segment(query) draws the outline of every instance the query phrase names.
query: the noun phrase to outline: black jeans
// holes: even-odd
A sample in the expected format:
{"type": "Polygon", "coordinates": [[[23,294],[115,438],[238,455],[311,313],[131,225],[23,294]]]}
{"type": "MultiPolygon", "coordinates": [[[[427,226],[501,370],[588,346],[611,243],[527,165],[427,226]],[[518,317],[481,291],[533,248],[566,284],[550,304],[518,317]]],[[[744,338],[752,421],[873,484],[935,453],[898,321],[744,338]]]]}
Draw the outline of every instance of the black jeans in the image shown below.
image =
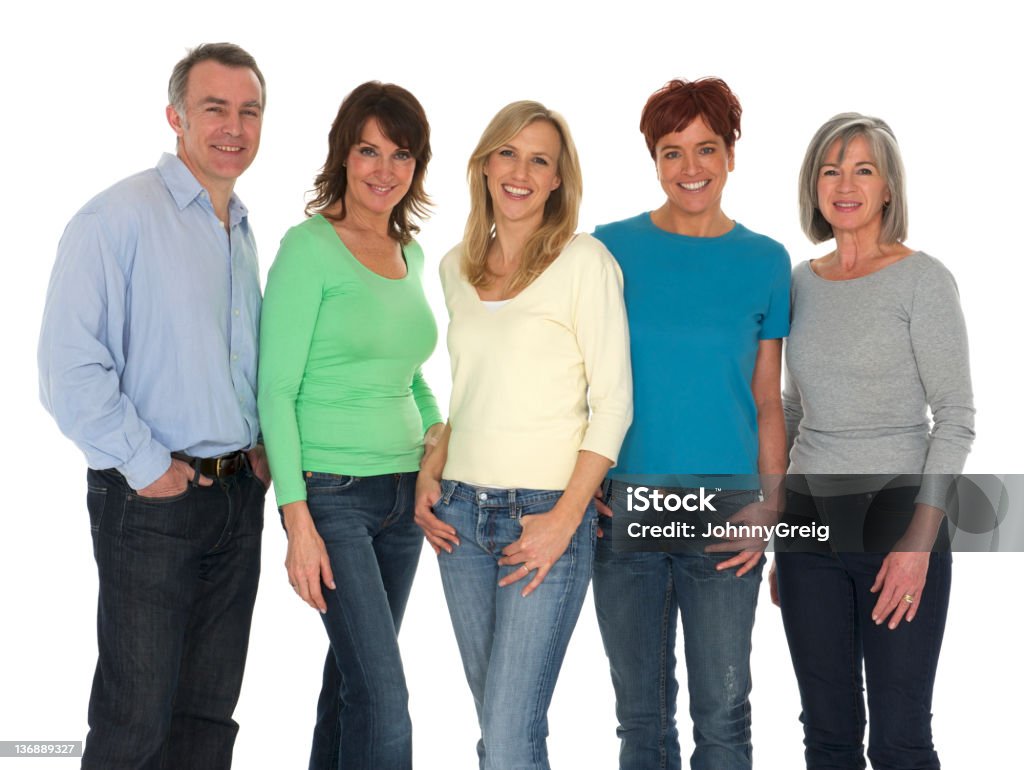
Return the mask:
{"type": "Polygon", "coordinates": [[[82,767],[109,770],[152,768],[211,770],[230,767],[233,744],[238,727],[231,717],[239,695],[260,568],[260,553],[265,487],[247,468],[208,487],[189,486],[182,495],[162,499],[141,498],[116,471],[88,471],[88,503],[99,582],[97,623],[99,655],[89,706],[89,725],[82,767]]]}
{"type": "MultiPolygon", "coordinates": [[[[876,625],[870,617],[878,596],[869,591],[887,553],[825,552],[777,552],[776,559],[778,587],[784,625],[800,692],[805,739],[805,757],[808,770],[840,770],[865,768],[863,740],[865,727],[864,682],[870,722],[868,756],[875,770],[927,770],[941,766],[931,740],[931,701],[949,601],[951,578],[951,553],[932,553],[916,617],[912,623],[904,621],[891,631],[886,624],[876,625]]],[[[810,503],[810,498],[790,492],[786,508],[797,512],[810,503]]],[[[829,499],[831,519],[840,519],[840,497],[829,499]]],[[[864,505],[856,502],[851,494],[850,505],[864,505]]]]}

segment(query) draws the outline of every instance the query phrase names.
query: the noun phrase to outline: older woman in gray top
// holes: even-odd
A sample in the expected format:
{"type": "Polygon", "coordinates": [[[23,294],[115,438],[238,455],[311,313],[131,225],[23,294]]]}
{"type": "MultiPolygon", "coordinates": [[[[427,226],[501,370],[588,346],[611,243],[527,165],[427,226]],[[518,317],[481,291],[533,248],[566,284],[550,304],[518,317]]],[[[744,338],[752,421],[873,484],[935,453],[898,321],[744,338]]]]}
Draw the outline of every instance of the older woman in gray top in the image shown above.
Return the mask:
{"type": "Polygon", "coordinates": [[[939,260],[906,246],[907,214],[903,168],[895,138],[885,121],[847,112],[825,123],[810,142],[800,175],[801,220],[805,233],[815,243],[835,238],[836,250],[794,269],[792,325],[786,352],[787,382],[783,398],[791,447],[786,516],[790,523],[827,525],[832,533],[828,545],[781,544],[771,576],[774,601],[780,605],[801,696],[807,768],[864,768],[865,679],[870,717],[868,757],[875,768],[939,768],[931,733],[931,698],[949,596],[951,562],[944,510],[950,475],[960,472],[975,435],[966,332],[955,281],[939,260]]]}

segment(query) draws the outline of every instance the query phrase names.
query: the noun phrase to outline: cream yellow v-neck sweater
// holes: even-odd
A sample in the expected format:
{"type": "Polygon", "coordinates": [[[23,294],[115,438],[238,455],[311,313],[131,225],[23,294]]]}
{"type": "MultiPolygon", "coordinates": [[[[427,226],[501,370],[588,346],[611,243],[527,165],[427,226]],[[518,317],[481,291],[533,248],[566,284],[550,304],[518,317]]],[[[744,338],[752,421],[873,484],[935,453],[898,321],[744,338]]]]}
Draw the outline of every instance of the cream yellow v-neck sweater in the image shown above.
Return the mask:
{"type": "Polygon", "coordinates": [[[443,477],[481,486],[563,490],[572,473],[579,450],[589,450],[615,461],[632,416],[632,389],[627,326],[620,269],[606,248],[590,235],[579,234],[532,284],[498,310],[488,310],[461,272],[462,244],[455,247],[442,260],[440,272],[450,319],[447,338],[453,379],[450,409],[451,438],[443,477]]]}

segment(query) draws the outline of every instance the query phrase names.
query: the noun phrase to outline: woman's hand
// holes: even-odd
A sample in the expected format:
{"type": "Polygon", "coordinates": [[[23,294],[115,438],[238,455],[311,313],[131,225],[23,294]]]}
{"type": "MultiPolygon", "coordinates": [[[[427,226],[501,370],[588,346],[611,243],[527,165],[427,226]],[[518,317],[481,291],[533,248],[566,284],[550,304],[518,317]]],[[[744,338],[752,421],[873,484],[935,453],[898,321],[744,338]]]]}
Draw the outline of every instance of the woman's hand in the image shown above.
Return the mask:
{"type": "Polygon", "coordinates": [[[504,587],[521,580],[533,572],[537,573],[521,593],[525,598],[541,584],[556,561],[563,555],[578,527],[580,518],[568,515],[557,505],[547,513],[526,516],[519,519],[522,530],[520,538],[503,549],[503,556],[498,563],[505,566],[520,565],[518,569],[507,575],[498,583],[499,587],[504,587]]]}
{"type": "Polygon", "coordinates": [[[769,569],[768,578],[770,598],[773,604],[781,608],[778,590],[778,582],[776,564],[776,560],[773,558],[769,569]]]}
{"type": "Polygon", "coordinates": [[[438,556],[442,550],[448,553],[452,553],[453,547],[460,544],[455,528],[439,519],[433,512],[433,506],[440,500],[441,492],[439,479],[422,470],[418,474],[415,493],[414,521],[422,529],[429,544],[438,556]]]}
{"type": "Polygon", "coordinates": [[[903,618],[910,623],[916,614],[925,584],[930,558],[930,552],[902,552],[895,549],[886,556],[870,591],[880,595],[872,613],[872,618],[877,626],[889,619],[888,628],[893,631],[903,618]]]}
{"type": "MultiPolygon", "coordinates": [[[[705,547],[705,553],[737,552],[736,555],[716,565],[716,569],[720,571],[737,567],[736,577],[741,577],[759,564],[767,544],[761,537],[742,538],[738,537],[730,537],[719,543],[713,543],[705,547]]],[[[751,526],[753,531],[764,531],[779,521],[779,514],[775,506],[762,501],[756,501],[747,505],[728,518],[729,522],[738,526],[743,525],[751,526]]]]}
{"type": "Polygon", "coordinates": [[[283,506],[284,522],[288,537],[288,545],[285,565],[288,575],[289,582],[298,595],[308,604],[322,613],[326,613],[327,607],[321,589],[321,582],[333,591],[336,587],[325,545],[317,531],[305,501],[297,501],[283,506]]]}
{"type": "MultiPolygon", "coordinates": [[[[609,505],[605,502],[604,497],[603,484],[599,486],[594,494],[594,504],[599,516],[613,517],[613,512],[609,505]]],[[[597,531],[597,537],[604,538],[604,529],[599,525],[597,531]]]]}

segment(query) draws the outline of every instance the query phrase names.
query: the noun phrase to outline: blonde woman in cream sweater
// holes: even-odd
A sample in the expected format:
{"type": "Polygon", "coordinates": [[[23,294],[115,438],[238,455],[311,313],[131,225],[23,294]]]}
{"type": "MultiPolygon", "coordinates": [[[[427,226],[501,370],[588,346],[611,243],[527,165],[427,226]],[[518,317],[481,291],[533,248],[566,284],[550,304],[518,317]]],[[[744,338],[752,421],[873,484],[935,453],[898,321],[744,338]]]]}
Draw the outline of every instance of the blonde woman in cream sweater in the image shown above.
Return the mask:
{"type": "Polygon", "coordinates": [[[437,449],[423,464],[417,486],[416,518],[438,556],[446,599],[483,734],[477,748],[482,768],[548,768],[546,715],[557,676],[591,577],[597,522],[593,494],[615,460],[632,415],[632,393],[621,272],[607,249],[587,234],[574,235],[581,195],[581,175],[576,151],[564,119],[535,102],[523,101],[503,107],[487,127],[469,162],[471,209],[464,240],[443,259],[440,272],[450,318],[448,340],[453,380],[449,423],[437,449]]]}

